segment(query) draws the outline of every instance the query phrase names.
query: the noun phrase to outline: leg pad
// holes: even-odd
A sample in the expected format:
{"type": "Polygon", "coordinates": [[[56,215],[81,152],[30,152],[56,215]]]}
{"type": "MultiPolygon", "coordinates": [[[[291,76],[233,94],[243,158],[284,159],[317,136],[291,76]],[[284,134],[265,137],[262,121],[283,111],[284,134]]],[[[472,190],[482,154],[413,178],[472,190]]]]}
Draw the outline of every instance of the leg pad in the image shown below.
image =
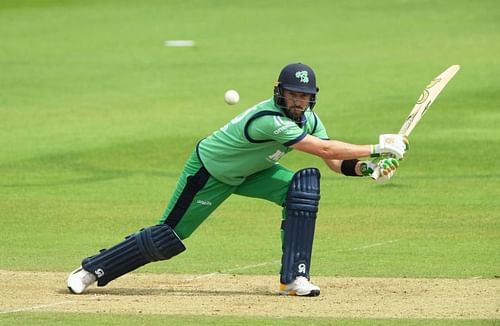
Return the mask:
{"type": "Polygon", "coordinates": [[[294,281],[297,276],[303,276],[309,279],[309,274],[316,218],[317,214],[320,197],[320,173],[318,169],[314,168],[308,168],[299,171],[294,175],[290,184],[284,207],[286,217],[281,228],[284,232],[282,264],[280,280],[282,284],[288,284],[294,281]]]}
{"type": "Polygon", "coordinates": [[[163,224],[142,229],[138,232],[125,238],[125,240],[114,246],[108,249],[103,250],[97,255],[86,258],[82,261],[82,265],[83,269],[96,275],[98,286],[103,286],[115,279],[150,262],[170,259],[172,257],[182,252],[186,249],[182,242],[170,226],[163,224]]]}

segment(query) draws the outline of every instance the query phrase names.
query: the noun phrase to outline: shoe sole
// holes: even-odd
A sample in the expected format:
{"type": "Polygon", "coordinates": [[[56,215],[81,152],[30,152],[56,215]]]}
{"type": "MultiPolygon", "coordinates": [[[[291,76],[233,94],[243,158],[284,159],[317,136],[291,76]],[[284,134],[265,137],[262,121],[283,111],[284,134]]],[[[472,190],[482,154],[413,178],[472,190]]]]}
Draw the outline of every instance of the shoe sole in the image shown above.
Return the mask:
{"type": "Polygon", "coordinates": [[[287,296],[291,296],[310,297],[315,297],[320,295],[320,290],[313,290],[307,294],[303,294],[301,295],[296,293],[296,291],[280,291],[279,294],[282,295],[287,296]]]}
{"type": "Polygon", "coordinates": [[[70,293],[78,295],[78,294],[82,294],[80,293],[78,293],[73,290],[70,286],[67,286],[67,287],[70,292],[70,293]]]}
{"type": "Polygon", "coordinates": [[[313,290],[307,295],[305,295],[311,297],[315,297],[320,295],[320,290],[313,290]]]}

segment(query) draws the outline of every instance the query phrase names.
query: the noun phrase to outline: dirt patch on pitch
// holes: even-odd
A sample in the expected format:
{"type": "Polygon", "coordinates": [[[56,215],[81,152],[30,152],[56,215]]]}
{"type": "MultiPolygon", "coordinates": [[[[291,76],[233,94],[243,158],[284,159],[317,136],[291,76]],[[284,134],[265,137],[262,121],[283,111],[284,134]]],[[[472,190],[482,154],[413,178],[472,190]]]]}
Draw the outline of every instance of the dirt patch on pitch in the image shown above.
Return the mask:
{"type": "Polygon", "coordinates": [[[2,291],[0,298],[0,314],[34,310],[41,311],[96,313],[121,313],[260,316],[275,317],[306,316],[340,318],[400,318],[423,319],[433,318],[454,319],[500,319],[500,279],[424,279],[315,277],[314,281],[323,289],[321,296],[313,298],[286,297],[277,295],[277,278],[273,276],[259,276],[216,274],[199,276],[161,274],[133,273],[114,281],[105,288],[90,287],[84,295],[68,295],[65,284],[67,274],[59,273],[0,271],[0,287],[2,291]]]}

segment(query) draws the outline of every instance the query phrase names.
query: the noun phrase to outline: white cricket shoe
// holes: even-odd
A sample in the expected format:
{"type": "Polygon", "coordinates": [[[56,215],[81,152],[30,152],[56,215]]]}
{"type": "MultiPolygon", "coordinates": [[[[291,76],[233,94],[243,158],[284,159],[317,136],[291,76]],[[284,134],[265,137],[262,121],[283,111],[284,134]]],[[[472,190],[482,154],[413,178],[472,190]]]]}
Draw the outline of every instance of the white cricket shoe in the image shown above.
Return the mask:
{"type": "Polygon", "coordinates": [[[70,291],[74,294],[80,294],[84,292],[86,288],[96,281],[97,279],[95,275],[85,270],[81,266],[69,274],[67,282],[67,286],[70,291]]]}
{"type": "Polygon", "coordinates": [[[280,284],[280,295],[304,296],[319,296],[320,292],[320,288],[310,282],[307,278],[302,276],[298,276],[292,283],[286,284],[280,284]]]}

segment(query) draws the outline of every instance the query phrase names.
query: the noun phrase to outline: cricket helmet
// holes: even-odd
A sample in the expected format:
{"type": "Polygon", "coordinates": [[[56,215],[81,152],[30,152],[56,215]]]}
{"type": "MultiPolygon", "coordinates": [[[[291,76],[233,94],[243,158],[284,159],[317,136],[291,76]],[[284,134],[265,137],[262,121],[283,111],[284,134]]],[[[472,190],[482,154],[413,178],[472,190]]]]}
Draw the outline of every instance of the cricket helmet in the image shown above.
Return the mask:
{"type": "Polygon", "coordinates": [[[274,101],[277,106],[283,110],[289,117],[294,119],[297,123],[302,123],[304,119],[303,115],[299,118],[294,118],[291,114],[286,104],[283,91],[286,90],[294,92],[299,92],[312,95],[309,102],[309,109],[312,110],[316,103],[316,95],[319,91],[319,89],[316,85],[316,79],[314,71],[307,65],[300,63],[292,63],[283,68],[280,73],[274,88],[274,101]]]}

